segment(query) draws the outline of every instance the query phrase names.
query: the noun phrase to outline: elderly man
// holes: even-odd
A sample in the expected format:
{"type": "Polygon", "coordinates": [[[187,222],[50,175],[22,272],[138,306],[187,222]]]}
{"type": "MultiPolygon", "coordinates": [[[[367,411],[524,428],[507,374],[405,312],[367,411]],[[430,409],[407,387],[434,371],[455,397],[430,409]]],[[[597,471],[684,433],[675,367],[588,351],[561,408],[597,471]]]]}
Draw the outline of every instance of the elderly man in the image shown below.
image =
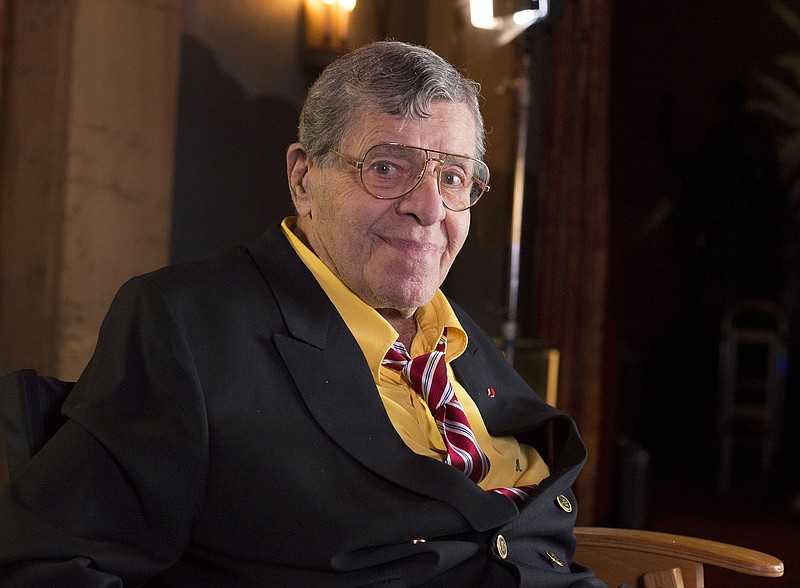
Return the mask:
{"type": "Polygon", "coordinates": [[[286,152],[289,186],[297,214],[270,229],[258,243],[208,261],[165,268],[124,284],[103,323],[95,354],[62,408],[67,422],[6,489],[0,500],[0,583],[4,586],[418,586],[535,587],[604,586],[591,572],[573,562],[575,501],[569,489],[586,457],[572,420],[542,402],[504,360],[489,337],[438,290],[468,234],[471,207],[489,189],[477,85],[429,50],[398,42],[379,42],[354,51],[327,68],[311,89],[300,118],[299,141],[286,152]]]}

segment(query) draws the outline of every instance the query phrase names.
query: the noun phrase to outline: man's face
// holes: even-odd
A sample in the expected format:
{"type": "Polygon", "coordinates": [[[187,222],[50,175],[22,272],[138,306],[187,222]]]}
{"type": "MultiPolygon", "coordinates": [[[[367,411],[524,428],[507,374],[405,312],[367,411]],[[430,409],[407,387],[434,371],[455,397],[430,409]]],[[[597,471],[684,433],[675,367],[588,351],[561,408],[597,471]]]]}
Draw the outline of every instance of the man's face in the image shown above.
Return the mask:
{"type": "MultiPolygon", "coordinates": [[[[395,200],[379,200],[367,193],[361,184],[358,169],[336,160],[323,169],[308,158],[299,146],[293,144],[287,155],[290,183],[297,212],[299,232],[327,267],[363,300],[375,309],[393,309],[408,317],[419,307],[429,302],[443,281],[467,236],[470,220],[470,211],[453,212],[445,207],[438,192],[434,162],[429,163],[423,181],[411,193],[395,200]]],[[[474,121],[466,105],[451,103],[434,104],[430,118],[403,122],[398,117],[366,111],[355,121],[338,151],[360,160],[369,148],[379,143],[397,143],[457,154],[473,155],[476,138],[474,121]]]]}

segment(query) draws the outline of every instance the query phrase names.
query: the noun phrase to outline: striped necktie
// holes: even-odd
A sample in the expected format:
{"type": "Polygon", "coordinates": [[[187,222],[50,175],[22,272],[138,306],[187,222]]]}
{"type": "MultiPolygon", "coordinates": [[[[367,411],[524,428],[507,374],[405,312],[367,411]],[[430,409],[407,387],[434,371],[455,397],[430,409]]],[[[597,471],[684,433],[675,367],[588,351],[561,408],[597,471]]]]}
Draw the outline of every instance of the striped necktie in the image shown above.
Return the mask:
{"type": "Polygon", "coordinates": [[[452,386],[447,376],[447,367],[445,359],[446,343],[446,328],[435,349],[429,353],[417,357],[412,360],[404,345],[398,339],[388,351],[382,363],[402,374],[416,392],[426,401],[444,441],[447,451],[445,462],[461,471],[477,484],[488,474],[490,465],[488,459],[479,446],[462,407],[456,397],[452,386]]]}
{"type": "MultiPolygon", "coordinates": [[[[447,365],[445,359],[447,332],[445,328],[435,350],[412,359],[404,345],[398,340],[391,346],[381,364],[401,373],[404,378],[426,402],[433,416],[447,449],[447,456],[445,462],[461,471],[477,484],[488,474],[490,466],[488,458],[480,448],[464,411],[457,399],[452,386],[447,376],[447,365]]],[[[523,504],[536,485],[523,485],[515,487],[495,488],[487,491],[499,493],[509,498],[519,506],[523,504]]]]}

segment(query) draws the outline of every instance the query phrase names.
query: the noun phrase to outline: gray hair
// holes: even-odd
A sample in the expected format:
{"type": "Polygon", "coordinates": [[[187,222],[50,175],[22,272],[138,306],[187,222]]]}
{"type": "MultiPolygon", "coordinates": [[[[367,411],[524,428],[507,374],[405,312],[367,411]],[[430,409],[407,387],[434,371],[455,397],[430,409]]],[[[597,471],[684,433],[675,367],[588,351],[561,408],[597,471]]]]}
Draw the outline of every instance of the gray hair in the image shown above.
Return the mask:
{"type": "Polygon", "coordinates": [[[324,159],[330,149],[339,147],[345,134],[360,112],[364,108],[408,119],[427,118],[431,116],[431,105],[437,102],[453,102],[466,104],[474,119],[477,136],[474,157],[481,159],[485,151],[485,133],[483,120],[479,107],[480,85],[460,73],[449,63],[427,48],[396,41],[379,41],[359,48],[343,56],[326,68],[310,89],[301,113],[298,130],[298,139],[310,156],[324,159]]]}

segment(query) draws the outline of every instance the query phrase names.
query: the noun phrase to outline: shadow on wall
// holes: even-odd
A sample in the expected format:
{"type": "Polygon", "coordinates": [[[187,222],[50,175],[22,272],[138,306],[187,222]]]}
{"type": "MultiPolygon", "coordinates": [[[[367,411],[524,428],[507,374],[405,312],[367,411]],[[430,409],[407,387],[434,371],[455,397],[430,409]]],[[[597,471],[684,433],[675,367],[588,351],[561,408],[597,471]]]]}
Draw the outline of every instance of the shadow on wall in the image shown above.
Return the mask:
{"type": "Polygon", "coordinates": [[[176,147],[171,256],[173,263],[206,257],[235,244],[245,244],[256,238],[272,223],[293,212],[286,179],[285,154],[287,145],[295,140],[299,111],[292,104],[274,96],[248,97],[235,79],[221,70],[211,49],[190,35],[183,35],[176,147]]]}

